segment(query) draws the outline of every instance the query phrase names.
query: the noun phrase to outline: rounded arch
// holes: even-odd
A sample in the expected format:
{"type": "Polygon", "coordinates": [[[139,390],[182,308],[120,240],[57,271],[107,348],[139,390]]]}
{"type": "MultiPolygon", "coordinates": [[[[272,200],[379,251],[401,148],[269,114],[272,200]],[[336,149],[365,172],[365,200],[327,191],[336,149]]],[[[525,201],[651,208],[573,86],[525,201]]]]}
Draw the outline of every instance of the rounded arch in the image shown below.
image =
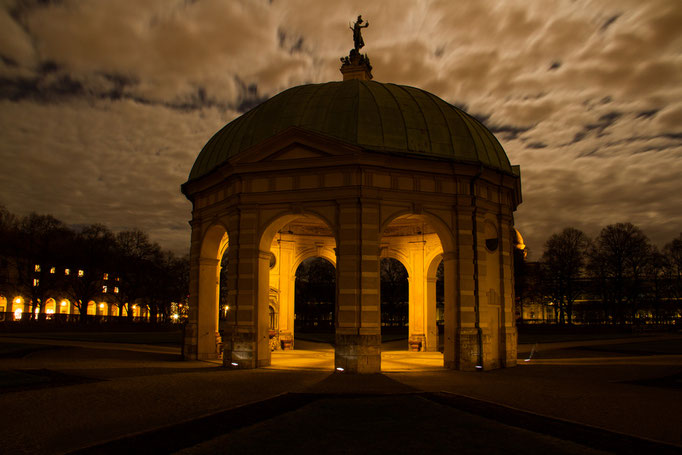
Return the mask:
{"type": "Polygon", "coordinates": [[[204,232],[201,244],[200,257],[205,258],[217,259],[220,260],[228,245],[229,239],[229,235],[227,229],[221,221],[213,224],[204,232]]]}
{"type": "Polygon", "coordinates": [[[324,216],[315,211],[310,210],[300,213],[293,213],[289,210],[283,211],[269,219],[261,230],[260,234],[259,251],[269,251],[276,234],[287,224],[299,218],[317,219],[326,225],[331,231],[335,242],[338,243],[338,241],[336,225],[329,220],[324,216]]]}
{"type": "Polygon", "coordinates": [[[380,260],[386,258],[394,259],[400,263],[406,270],[408,278],[413,276],[412,264],[410,262],[407,256],[401,251],[397,249],[392,248],[388,248],[381,254],[380,260]]]}
{"type": "Polygon", "coordinates": [[[419,216],[423,217],[431,224],[439,238],[441,244],[444,251],[450,252],[455,251],[454,238],[453,233],[448,224],[437,215],[429,212],[425,210],[420,213],[416,213],[411,210],[401,210],[392,214],[385,220],[382,223],[379,235],[379,240],[383,237],[387,227],[393,222],[401,218],[409,216],[419,216]]]}
{"type": "Polygon", "coordinates": [[[431,259],[427,261],[428,266],[427,267],[427,279],[435,279],[437,271],[441,261],[443,260],[443,256],[442,252],[434,255],[431,259]]]}
{"type": "Polygon", "coordinates": [[[430,267],[433,261],[436,261],[436,268],[439,262],[443,259],[443,255],[444,251],[441,244],[441,246],[430,251],[425,258],[425,264],[427,265],[427,276],[432,276],[428,274],[430,271],[430,267]]]}
{"type": "Polygon", "coordinates": [[[58,313],[57,303],[55,299],[51,297],[45,300],[45,302],[43,312],[50,314],[53,313],[58,313]]]}
{"type": "Polygon", "coordinates": [[[70,306],[71,308],[71,303],[67,298],[63,297],[57,299],[58,301],[57,305],[58,313],[70,313],[71,311],[70,306]]]}
{"type": "Polygon", "coordinates": [[[300,330],[331,331],[335,330],[334,322],[337,316],[336,305],[336,291],[337,287],[336,266],[332,261],[318,254],[312,254],[305,260],[300,262],[293,271],[294,281],[294,295],[292,301],[292,318],[291,322],[292,334],[300,330]]]}
{"type": "Polygon", "coordinates": [[[292,263],[291,271],[290,273],[295,275],[296,270],[297,270],[301,263],[308,259],[318,257],[326,260],[331,263],[332,267],[336,268],[336,256],[333,250],[329,251],[329,249],[325,248],[319,250],[314,248],[310,248],[305,250],[298,254],[292,263]]]}

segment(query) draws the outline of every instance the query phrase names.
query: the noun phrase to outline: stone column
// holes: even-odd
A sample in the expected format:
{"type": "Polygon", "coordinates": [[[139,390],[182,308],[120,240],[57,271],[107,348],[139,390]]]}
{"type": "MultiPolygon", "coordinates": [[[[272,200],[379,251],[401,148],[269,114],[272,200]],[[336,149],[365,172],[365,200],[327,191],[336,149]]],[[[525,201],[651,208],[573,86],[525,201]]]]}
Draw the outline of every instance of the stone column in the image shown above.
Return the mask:
{"type": "MultiPolygon", "coordinates": [[[[201,240],[201,224],[194,219],[190,224],[192,228],[191,236],[190,255],[190,284],[188,306],[188,320],[184,327],[183,354],[184,359],[198,360],[198,332],[199,296],[199,278],[200,262],[201,240]]],[[[133,302],[127,303],[127,315],[132,316],[133,310],[132,308],[133,302]]],[[[72,308],[70,314],[74,313],[72,308]]]]}
{"type": "Polygon", "coordinates": [[[278,240],[279,256],[278,260],[279,282],[279,321],[280,339],[283,349],[294,349],[294,321],[295,287],[295,270],[293,266],[296,242],[287,240],[278,240]]]}
{"type": "Polygon", "coordinates": [[[476,211],[476,242],[475,287],[475,298],[478,304],[478,323],[480,340],[477,340],[478,347],[482,352],[477,366],[487,369],[499,368],[499,306],[495,304],[498,296],[498,280],[493,278],[497,275],[499,265],[497,260],[499,248],[493,253],[489,253],[486,247],[486,219],[482,211],[479,207],[476,211]]]}
{"type": "Polygon", "coordinates": [[[445,316],[444,365],[448,368],[463,370],[475,370],[479,360],[479,332],[476,326],[475,304],[476,304],[474,272],[474,243],[472,213],[471,208],[459,206],[456,213],[456,224],[457,228],[456,239],[457,251],[453,254],[444,253],[445,291],[445,316]]]}
{"type": "Polygon", "coordinates": [[[233,283],[229,297],[231,312],[234,308],[234,318],[230,333],[226,333],[223,343],[223,361],[225,366],[241,368],[253,368],[270,365],[270,354],[268,332],[269,266],[270,252],[261,252],[258,248],[259,239],[257,225],[258,213],[256,209],[242,209],[232,223],[237,225],[230,232],[237,232],[237,238],[230,245],[230,267],[227,272],[231,275],[228,283],[233,283]]]}
{"type": "Polygon", "coordinates": [[[197,340],[197,359],[217,359],[219,355],[216,345],[216,334],[218,331],[218,312],[220,259],[212,258],[198,258],[199,277],[198,284],[198,303],[196,320],[197,326],[196,338],[197,340]]]}
{"type": "Polygon", "coordinates": [[[436,309],[437,304],[436,293],[436,284],[437,280],[435,276],[431,277],[425,277],[426,299],[425,307],[426,311],[426,326],[425,351],[434,352],[438,350],[438,333],[436,309]]]}
{"type": "Polygon", "coordinates": [[[502,351],[501,359],[502,367],[507,367],[516,366],[517,362],[517,344],[518,344],[515,314],[514,278],[513,257],[513,249],[512,236],[515,234],[513,230],[513,220],[511,215],[502,215],[499,217],[500,235],[500,285],[501,305],[500,332],[503,353],[502,351]]]}
{"type": "Polygon", "coordinates": [[[424,253],[425,241],[412,241],[408,243],[408,256],[411,266],[412,274],[409,278],[409,335],[408,342],[410,351],[420,351],[425,350],[426,342],[426,322],[427,312],[426,306],[424,253]]]}
{"type": "Polygon", "coordinates": [[[380,284],[379,269],[379,206],[377,201],[371,201],[354,199],[340,202],[338,210],[339,240],[337,247],[337,302],[335,368],[354,373],[377,373],[381,371],[381,338],[379,288],[380,284]]]}

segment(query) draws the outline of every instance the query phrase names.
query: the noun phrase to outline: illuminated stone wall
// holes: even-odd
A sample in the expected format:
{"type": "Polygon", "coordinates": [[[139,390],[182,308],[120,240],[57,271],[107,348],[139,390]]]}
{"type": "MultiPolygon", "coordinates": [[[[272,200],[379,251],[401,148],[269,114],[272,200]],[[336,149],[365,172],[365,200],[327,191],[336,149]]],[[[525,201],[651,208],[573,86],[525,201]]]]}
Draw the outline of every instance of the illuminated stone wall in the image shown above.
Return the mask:
{"type": "Polygon", "coordinates": [[[183,185],[184,194],[193,202],[190,295],[190,316],[184,350],[189,358],[202,359],[217,358],[219,261],[228,243],[228,328],[222,341],[224,365],[249,369],[270,364],[269,303],[274,288],[278,300],[279,336],[284,340],[293,336],[293,297],[296,266],[307,257],[323,256],[336,266],[337,281],[335,365],[347,371],[368,373],[381,371],[381,339],[379,263],[382,257],[395,257],[407,267],[410,282],[410,342],[421,350],[437,349],[437,330],[435,326],[435,271],[443,259],[445,296],[444,367],[467,370],[513,366],[516,362],[516,329],[514,325],[512,252],[513,212],[520,201],[519,176],[471,165],[370,152],[308,131],[292,128],[233,158],[213,172],[183,185]],[[271,270],[271,254],[276,262],[271,270]]]}

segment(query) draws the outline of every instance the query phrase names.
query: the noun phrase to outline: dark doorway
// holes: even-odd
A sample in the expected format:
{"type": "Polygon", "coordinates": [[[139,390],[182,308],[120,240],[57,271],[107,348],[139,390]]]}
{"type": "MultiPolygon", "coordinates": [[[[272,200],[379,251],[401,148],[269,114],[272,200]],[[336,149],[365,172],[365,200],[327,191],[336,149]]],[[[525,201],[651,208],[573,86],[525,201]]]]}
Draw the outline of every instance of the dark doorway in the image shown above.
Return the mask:
{"type": "Polygon", "coordinates": [[[333,342],[335,328],[336,270],[329,261],[319,257],[305,259],[296,270],[294,320],[294,331],[297,338],[304,337],[308,334],[328,334],[320,336],[313,336],[315,341],[333,342]]]}
{"type": "Polygon", "coordinates": [[[402,338],[407,338],[408,334],[409,314],[409,293],[408,274],[406,269],[400,261],[392,258],[382,258],[380,265],[381,293],[381,315],[382,337],[385,341],[402,338]]]}

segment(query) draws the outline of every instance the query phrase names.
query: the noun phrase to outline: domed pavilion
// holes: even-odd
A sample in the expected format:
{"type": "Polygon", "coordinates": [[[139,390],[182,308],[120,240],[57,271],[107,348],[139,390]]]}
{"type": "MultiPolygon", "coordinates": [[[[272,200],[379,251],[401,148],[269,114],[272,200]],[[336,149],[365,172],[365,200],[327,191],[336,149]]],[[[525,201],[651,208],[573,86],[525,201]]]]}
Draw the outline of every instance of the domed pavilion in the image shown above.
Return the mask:
{"type": "Polygon", "coordinates": [[[199,155],[182,190],[193,205],[191,228],[190,316],[184,343],[184,356],[194,359],[216,359],[222,353],[225,366],[251,368],[270,365],[271,348],[294,348],[294,316],[295,272],[303,260],[321,256],[336,268],[335,337],[335,367],[348,372],[370,373],[381,372],[380,261],[387,256],[403,263],[409,275],[409,338],[405,348],[423,351],[438,351],[438,331],[436,311],[436,270],[443,261],[444,298],[442,347],[445,367],[463,370],[516,366],[517,344],[514,310],[512,254],[516,238],[512,215],[521,201],[520,174],[492,133],[476,119],[427,91],[412,87],[372,81],[370,61],[357,47],[342,62],[343,81],[304,85],[287,89],[226,125],[209,140],[199,155]],[[222,340],[218,332],[220,262],[227,251],[227,319],[222,340]]]}

